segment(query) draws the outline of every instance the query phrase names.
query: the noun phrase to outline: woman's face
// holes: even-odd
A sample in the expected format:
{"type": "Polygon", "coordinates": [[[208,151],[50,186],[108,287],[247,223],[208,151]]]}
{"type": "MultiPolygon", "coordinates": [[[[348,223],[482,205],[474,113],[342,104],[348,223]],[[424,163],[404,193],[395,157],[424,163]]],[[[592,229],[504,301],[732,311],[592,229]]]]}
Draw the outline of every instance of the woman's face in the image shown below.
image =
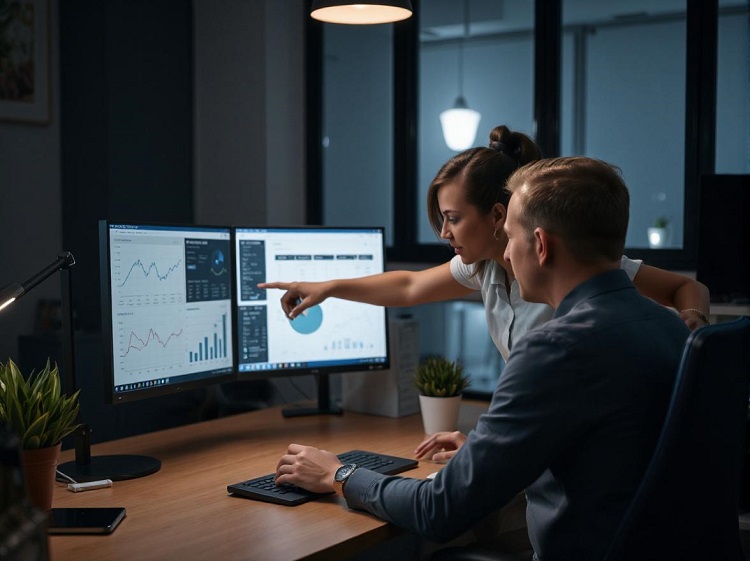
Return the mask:
{"type": "Polygon", "coordinates": [[[443,219],[443,224],[440,235],[449,242],[455,253],[460,256],[463,263],[469,264],[488,259],[492,259],[502,262],[506,239],[502,227],[504,219],[504,215],[498,220],[497,214],[492,211],[483,215],[477,207],[467,202],[462,181],[459,179],[444,185],[438,190],[437,197],[438,203],[443,219]],[[496,240],[494,236],[495,231],[500,241],[496,240]]]}

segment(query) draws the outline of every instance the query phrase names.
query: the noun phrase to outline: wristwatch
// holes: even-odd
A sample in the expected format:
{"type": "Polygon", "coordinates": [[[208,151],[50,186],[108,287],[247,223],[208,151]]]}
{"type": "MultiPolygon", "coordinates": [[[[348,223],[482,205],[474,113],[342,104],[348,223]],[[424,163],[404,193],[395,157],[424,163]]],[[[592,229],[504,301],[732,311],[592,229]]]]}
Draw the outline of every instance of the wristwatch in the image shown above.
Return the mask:
{"type": "Polygon", "coordinates": [[[335,492],[340,496],[344,496],[343,490],[346,482],[352,474],[358,468],[357,464],[349,463],[351,464],[345,464],[338,468],[334,476],[334,480],[333,484],[335,492]]]}

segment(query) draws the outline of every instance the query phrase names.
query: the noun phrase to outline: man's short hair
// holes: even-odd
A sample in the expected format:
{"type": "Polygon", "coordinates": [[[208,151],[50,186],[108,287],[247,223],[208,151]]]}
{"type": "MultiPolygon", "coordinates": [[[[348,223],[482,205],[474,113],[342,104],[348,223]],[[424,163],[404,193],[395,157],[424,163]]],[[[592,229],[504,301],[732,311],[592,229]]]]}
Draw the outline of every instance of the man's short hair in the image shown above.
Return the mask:
{"type": "Polygon", "coordinates": [[[512,193],[520,192],[522,198],[519,221],[529,236],[533,236],[534,229],[540,227],[552,234],[561,237],[574,257],[584,263],[619,260],[623,253],[629,217],[629,194],[619,168],[603,161],[586,157],[564,157],[539,160],[519,168],[508,180],[507,189],[512,193]]]}

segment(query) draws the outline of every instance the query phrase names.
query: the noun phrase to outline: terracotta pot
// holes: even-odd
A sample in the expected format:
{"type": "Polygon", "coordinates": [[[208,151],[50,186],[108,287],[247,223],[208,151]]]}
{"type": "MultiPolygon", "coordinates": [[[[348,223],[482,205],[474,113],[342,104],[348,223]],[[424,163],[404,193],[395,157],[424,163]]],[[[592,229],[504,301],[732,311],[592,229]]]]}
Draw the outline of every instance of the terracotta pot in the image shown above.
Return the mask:
{"type": "Polygon", "coordinates": [[[51,509],[57,463],[61,449],[61,443],[55,446],[39,449],[21,451],[21,464],[28,495],[32,503],[37,508],[44,511],[51,509]]]}
{"type": "Polygon", "coordinates": [[[425,434],[430,435],[439,432],[448,431],[448,432],[457,430],[459,413],[461,402],[461,395],[446,398],[440,397],[431,397],[419,395],[420,407],[424,426],[425,434]]]}

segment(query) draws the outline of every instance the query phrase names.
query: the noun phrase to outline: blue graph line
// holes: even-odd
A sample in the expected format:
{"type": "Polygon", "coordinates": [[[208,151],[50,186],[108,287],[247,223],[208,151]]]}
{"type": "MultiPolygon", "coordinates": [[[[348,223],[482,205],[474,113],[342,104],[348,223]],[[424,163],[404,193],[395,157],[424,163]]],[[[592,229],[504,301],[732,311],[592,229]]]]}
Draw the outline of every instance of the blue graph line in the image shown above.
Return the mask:
{"type": "Polygon", "coordinates": [[[166,280],[171,273],[181,265],[181,259],[174,265],[170,267],[164,275],[160,274],[155,262],[152,262],[147,270],[139,258],[131,267],[131,268],[124,280],[117,286],[123,287],[128,280],[134,269],[139,266],[144,273],[144,277],[148,277],[153,269],[156,272],[157,278],[162,281],[166,280]]]}

